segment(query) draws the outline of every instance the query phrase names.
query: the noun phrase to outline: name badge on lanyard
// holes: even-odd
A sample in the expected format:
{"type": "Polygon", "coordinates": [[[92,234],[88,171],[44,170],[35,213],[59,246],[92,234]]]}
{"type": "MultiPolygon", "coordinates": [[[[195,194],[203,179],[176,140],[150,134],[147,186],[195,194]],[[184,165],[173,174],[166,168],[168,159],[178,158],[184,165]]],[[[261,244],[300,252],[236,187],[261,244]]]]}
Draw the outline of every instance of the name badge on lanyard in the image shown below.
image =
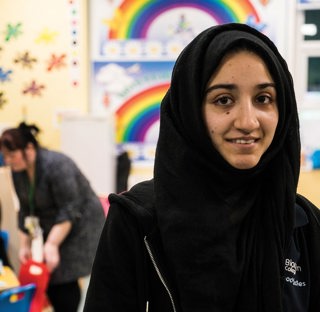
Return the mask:
{"type": "Polygon", "coordinates": [[[35,216],[27,216],[26,218],[25,216],[24,225],[27,230],[28,230],[29,234],[32,238],[34,238],[40,234],[41,234],[41,229],[40,225],[39,218],[35,216]]]}

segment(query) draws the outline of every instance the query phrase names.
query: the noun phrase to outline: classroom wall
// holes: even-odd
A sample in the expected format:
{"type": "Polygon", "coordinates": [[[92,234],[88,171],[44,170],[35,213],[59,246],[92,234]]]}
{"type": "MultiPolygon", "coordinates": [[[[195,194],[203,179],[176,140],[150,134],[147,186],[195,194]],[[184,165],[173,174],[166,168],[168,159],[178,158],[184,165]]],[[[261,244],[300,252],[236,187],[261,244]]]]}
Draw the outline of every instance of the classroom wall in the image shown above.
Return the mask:
{"type": "Polygon", "coordinates": [[[44,0],[0,0],[0,124],[15,126],[22,120],[36,124],[43,130],[40,139],[41,143],[49,148],[60,149],[60,122],[63,115],[72,113],[81,114],[88,111],[88,97],[87,24],[87,1],[83,0],[56,1],[44,0]]]}
{"type": "MultiPolygon", "coordinates": [[[[80,114],[98,111],[92,94],[89,102],[89,88],[93,87],[93,81],[88,82],[90,78],[91,65],[88,56],[89,44],[95,52],[94,38],[100,36],[101,32],[96,32],[94,26],[102,23],[106,26],[122,1],[86,0],[60,0],[54,1],[42,0],[0,0],[1,5],[0,16],[0,122],[14,126],[24,118],[27,122],[37,123],[43,131],[40,137],[42,143],[50,148],[60,149],[61,143],[61,132],[60,123],[63,116],[73,114],[80,114]],[[106,9],[98,10],[89,22],[89,8],[101,7],[106,9]],[[24,63],[22,59],[26,54],[30,62],[24,63]],[[90,33],[89,25],[94,31],[90,33]],[[33,82],[35,89],[31,90],[33,82]],[[55,61],[54,67],[51,62],[55,61]]],[[[285,50],[282,46],[287,46],[285,32],[287,24],[279,16],[283,15],[286,0],[280,4],[274,2],[251,0],[252,4],[261,20],[261,25],[266,22],[267,32],[276,40],[281,50],[285,50]]],[[[223,4],[227,13],[233,12],[234,21],[250,18],[247,5],[244,9],[231,2],[223,4]]],[[[208,5],[206,1],[199,1],[199,7],[208,5]]],[[[201,20],[197,19],[197,23],[202,24],[201,20]]],[[[222,5],[217,2],[214,6],[222,5]]],[[[162,1],[164,5],[169,1],[162,1]]]]}

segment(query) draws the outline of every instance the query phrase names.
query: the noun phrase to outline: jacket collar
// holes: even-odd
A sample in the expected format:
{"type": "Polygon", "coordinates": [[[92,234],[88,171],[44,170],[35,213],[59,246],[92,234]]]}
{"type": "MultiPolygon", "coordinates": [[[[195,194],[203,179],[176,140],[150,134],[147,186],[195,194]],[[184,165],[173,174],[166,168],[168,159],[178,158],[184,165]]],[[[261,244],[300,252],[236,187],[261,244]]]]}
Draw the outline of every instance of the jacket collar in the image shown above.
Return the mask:
{"type": "Polygon", "coordinates": [[[308,217],[306,213],[302,207],[298,204],[296,204],[295,207],[295,221],[294,228],[302,227],[303,226],[309,223],[308,217]]]}

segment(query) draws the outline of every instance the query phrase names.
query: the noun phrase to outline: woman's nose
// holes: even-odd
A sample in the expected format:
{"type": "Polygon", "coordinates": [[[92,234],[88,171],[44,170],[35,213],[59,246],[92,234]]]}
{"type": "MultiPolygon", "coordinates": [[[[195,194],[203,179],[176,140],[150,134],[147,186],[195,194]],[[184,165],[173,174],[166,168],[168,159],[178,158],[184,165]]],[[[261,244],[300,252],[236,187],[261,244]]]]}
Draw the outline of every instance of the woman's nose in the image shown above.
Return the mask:
{"type": "Polygon", "coordinates": [[[239,104],[238,108],[237,113],[234,124],[237,129],[246,132],[251,132],[257,128],[259,127],[259,122],[257,117],[257,113],[256,109],[251,100],[244,100],[239,104]]]}

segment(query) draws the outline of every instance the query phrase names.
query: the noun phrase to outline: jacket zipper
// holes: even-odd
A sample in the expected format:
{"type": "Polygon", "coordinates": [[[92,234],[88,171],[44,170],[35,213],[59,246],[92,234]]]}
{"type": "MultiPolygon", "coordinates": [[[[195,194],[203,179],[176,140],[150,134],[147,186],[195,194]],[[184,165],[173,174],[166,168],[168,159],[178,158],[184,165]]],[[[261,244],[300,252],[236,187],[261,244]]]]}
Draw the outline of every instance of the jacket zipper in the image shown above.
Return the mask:
{"type": "Polygon", "coordinates": [[[158,267],[153,255],[149,244],[147,240],[147,239],[146,235],[144,238],[144,242],[151,260],[154,267],[160,280],[165,288],[169,296],[172,306],[174,312],[176,312],[175,304],[173,298],[173,297],[168,286],[167,285],[158,267]]]}

